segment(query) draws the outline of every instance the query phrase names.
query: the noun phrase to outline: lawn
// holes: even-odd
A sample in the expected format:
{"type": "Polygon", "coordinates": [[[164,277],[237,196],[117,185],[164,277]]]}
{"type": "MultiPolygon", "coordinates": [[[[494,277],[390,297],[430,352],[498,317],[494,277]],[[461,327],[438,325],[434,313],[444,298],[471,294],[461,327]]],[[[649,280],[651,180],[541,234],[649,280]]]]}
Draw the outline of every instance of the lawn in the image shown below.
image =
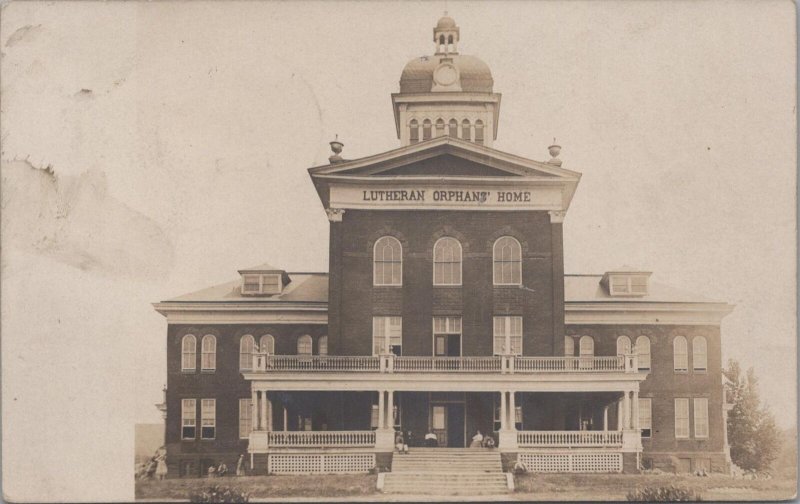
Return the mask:
{"type": "Polygon", "coordinates": [[[626,494],[638,487],[651,486],[655,487],[672,485],[689,489],[698,492],[704,501],[763,500],[783,500],[793,498],[796,492],[796,480],[790,475],[782,475],[769,480],[752,480],[734,479],[726,475],[714,474],[708,477],[699,477],[688,475],[662,474],[643,474],[639,475],[627,474],[538,474],[517,476],[515,479],[516,491],[513,497],[518,500],[552,501],[565,500],[587,501],[626,500],[626,494]]]}
{"type": "Polygon", "coordinates": [[[162,481],[151,480],[137,481],[135,489],[136,499],[180,499],[187,500],[190,492],[212,484],[232,486],[249,493],[254,498],[307,497],[329,496],[334,497],[366,496],[376,493],[377,475],[314,475],[312,476],[265,476],[231,477],[212,479],[170,479],[162,481]]]}

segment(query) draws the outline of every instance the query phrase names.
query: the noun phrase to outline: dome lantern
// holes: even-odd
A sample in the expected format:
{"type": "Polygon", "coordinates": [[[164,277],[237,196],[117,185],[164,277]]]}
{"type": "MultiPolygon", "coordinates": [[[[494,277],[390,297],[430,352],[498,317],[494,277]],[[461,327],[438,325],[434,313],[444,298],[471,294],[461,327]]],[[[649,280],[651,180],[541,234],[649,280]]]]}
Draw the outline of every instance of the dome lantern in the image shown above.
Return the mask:
{"type": "Polygon", "coordinates": [[[459,28],[451,17],[445,12],[443,17],[439,19],[436,26],[433,31],[433,39],[436,46],[436,54],[458,54],[459,28]]]}

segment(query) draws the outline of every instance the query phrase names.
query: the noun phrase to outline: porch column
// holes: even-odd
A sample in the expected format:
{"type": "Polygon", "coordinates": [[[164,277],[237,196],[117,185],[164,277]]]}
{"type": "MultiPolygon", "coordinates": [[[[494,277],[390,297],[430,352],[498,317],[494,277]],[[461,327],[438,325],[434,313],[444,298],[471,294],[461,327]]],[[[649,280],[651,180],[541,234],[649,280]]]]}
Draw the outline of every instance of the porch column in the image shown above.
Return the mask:
{"type": "Polygon", "coordinates": [[[388,401],[387,402],[387,423],[386,428],[389,429],[394,430],[394,418],[393,414],[394,406],[394,391],[387,391],[387,397],[388,401]]]}
{"type": "Polygon", "coordinates": [[[251,403],[250,407],[251,421],[251,430],[259,430],[258,417],[258,391],[253,388],[251,391],[251,403]]]}
{"type": "Polygon", "coordinates": [[[385,428],[385,421],[384,417],[385,413],[384,392],[383,389],[378,392],[378,424],[377,428],[381,429],[385,428]]]}
{"type": "Polygon", "coordinates": [[[623,408],[623,399],[618,399],[616,403],[617,409],[617,430],[619,431],[623,430],[623,419],[624,415],[623,408]]]}
{"type": "Polygon", "coordinates": [[[623,399],[623,430],[628,430],[630,427],[630,401],[629,396],[627,391],[625,391],[623,399]]]}
{"type": "Polygon", "coordinates": [[[516,412],[515,395],[515,391],[509,391],[509,429],[516,430],[516,412]]]}
{"type": "Polygon", "coordinates": [[[268,399],[267,398],[267,391],[261,391],[261,413],[260,417],[262,428],[262,430],[271,430],[269,427],[267,412],[268,411],[267,406],[268,399]]]}
{"type": "Polygon", "coordinates": [[[287,409],[286,404],[282,404],[283,412],[283,430],[284,432],[288,430],[287,426],[288,422],[288,413],[287,409]]]}
{"type": "Polygon", "coordinates": [[[638,391],[634,391],[632,394],[633,398],[632,403],[632,429],[639,431],[640,427],[639,426],[639,422],[638,391]]]}
{"type": "Polygon", "coordinates": [[[603,410],[603,432],[608,431],[608,413],[609,407],[610,406],[606,405],[603,410]]]}
{"type": "Polygon", "coordinates": [[[506,394],[505,390],[500,392],[501,398],[500,418],[501,422],[501,431],[509,430],[507,425],[508,421],[506,399],[506,394]]]}

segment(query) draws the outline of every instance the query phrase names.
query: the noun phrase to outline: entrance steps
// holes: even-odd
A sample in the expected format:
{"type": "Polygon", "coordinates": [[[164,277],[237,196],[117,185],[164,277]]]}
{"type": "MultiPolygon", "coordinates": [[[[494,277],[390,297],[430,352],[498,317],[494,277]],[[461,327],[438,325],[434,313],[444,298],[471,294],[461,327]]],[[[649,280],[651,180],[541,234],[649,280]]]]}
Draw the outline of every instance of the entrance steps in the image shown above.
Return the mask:
{"type": "Polygon", "coordinates": [[[486,449],[413,448],[406,454],[394,453],[392,461],[392,472],[384,474],[383,492],[428,495],[492,495],[505,494],[509,492],[506,474],[502,472],[502,465],[499,451],[486,449]]]}

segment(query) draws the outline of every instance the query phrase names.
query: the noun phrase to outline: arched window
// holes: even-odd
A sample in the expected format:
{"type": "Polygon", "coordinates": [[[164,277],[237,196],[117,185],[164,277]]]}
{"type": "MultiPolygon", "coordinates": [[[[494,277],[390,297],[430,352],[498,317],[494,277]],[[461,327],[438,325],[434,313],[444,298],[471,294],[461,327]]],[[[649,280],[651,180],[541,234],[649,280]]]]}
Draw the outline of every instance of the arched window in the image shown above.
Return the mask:
{"type": "Polygon", "coordinates": [[[564,348],[565,348],[564,352],[565,356],[570,357],[574,357],[575,350],[574,345],[574,339],[570,336],[565,336],[565,343],[564,348]]]}
{"type": "Polygon", "coordinates": [[[182,346],[182,371],[196,371],[196,337],[191,334],[187,334],[182,339],[181,348],[182,346]]]}
{"type": "Polygon", "coordinates": [[[269,334],[261,336],[259,344],[259,351],[262,353],[267,353],[271,355],[275,355],[275,340],[273,336],[269,334]]]}
{"type": "Polygon", "coordinates": [[[594,357],[594,339],[590,336],[582,336],[579,341],[579,351],[580,357],[594,357]]]}
{"type": "Polygon", "coordinates": [[[707,371],[707,339],[701,336],[693,338],[692,354],[693,370],[698,371],[707,371]]]}
{"type": "Polygon", "coordinates": [[[461,134],[461,138],[466,141],[471,141],[471,137],[470,122],[468,119],[464,119],[462,122],[461,134]]]}
{"type": "Polygon", "coordinates": [[[630,339],[626,336],[618,336],[616,343],[616,349],[617,355],[627,355],[631,353],[631,343],[630,339]]]}
{"type": "Polygon", "coordinates": [[[389,236],[384,236],[376,241],[374,247],[374,285],[379,286],[398,286],[402,285],[402,247],[400,243],[396,238],[389,236]]]}
{"type": "Polygon", "coordinates": [[[475,124],[475,143],[483,145],[484,141],[484,126],[482,120],[477,120],[475,124]]]}
{"type": "Polygon", "coordinates": [[[432,124],[430,120],[426,118],[423,122],[423,140],[430,140],[432,137],[432,124]]]}
{"type": "Polygon", "coordinates": [[[436,138],[440,137],[444,135],[444,132],[445,124],[443,119],[439,118],[436,122],[436,138]]]}
{"type": "Polygon", "coordinates": [[[312,355],[312,339],[310,335],[303,335],[297,339],[297,355],[312,355]]]}
{"type": "Polygon", "coordinates": [[[321,336],[318,341],[318,354],[322,356],[324,356],[328,355],[328,338],[325,334],[325,336],[321,336]]]}
{"type": "Polygon", "coordinates": [[[651,366],[651,358],[650,341],[647,336],[642,335],[636,339],[635,348],[638,359],[638,370],[649,370],[651,366]]]}
{"type": "Polygon", "coordinates": [[[590,369],[593,367],[594,345],[594,339],[590,336],[582,336],[579,341],[579,367],[582,369],[590,369]]]}
{"type": "Polygon", "coordinates": [[[213,371],[216,367],[216,337],[210,334],[206,334],[201,341],[201,371],[213,371]]]}
{"type": "Polygon", "coordinates": [[[449,127],[448,125],[449,130],[448,133],[451,138],[457,138],[458,136],[458,123],[455,119],[451,119],[449,122],[449,127]]]}
{"type": "Polygon", "coordinates": [[[462,267],[462,248],[458,240],[450,237],[443,237],[436,242],[434,246],[434,258],[433,271],[434,277],[433,281],[434,285],[461,285],[462,267]]]}
{"type": "Polygon", "coordinates": [[[419,142],[419,124],[417,120],[413,119],[410,123],[410,144],[415,144],[419,142]]]}
{"type": "Polygon", "coordinates": [[[519,243],[515,238],[509,236],[505,236],[497,239],[493,247],[494,281],[494,285],[521,285],[521,247],[519,243]]]}
{"type": "Polygon", "coordinates": [[[240,342],[240,370],[251,370],[253,362],[253,355],[255,342],[253,336],[248,334],[241,337],[240,342]]]}
{"type": "Polygon", "coordinates": [[[674,365],[674,371],[679,372],[688,372],[688,351],[686,338],[682,336],[676,336],[673,341],[674,365]]]}

